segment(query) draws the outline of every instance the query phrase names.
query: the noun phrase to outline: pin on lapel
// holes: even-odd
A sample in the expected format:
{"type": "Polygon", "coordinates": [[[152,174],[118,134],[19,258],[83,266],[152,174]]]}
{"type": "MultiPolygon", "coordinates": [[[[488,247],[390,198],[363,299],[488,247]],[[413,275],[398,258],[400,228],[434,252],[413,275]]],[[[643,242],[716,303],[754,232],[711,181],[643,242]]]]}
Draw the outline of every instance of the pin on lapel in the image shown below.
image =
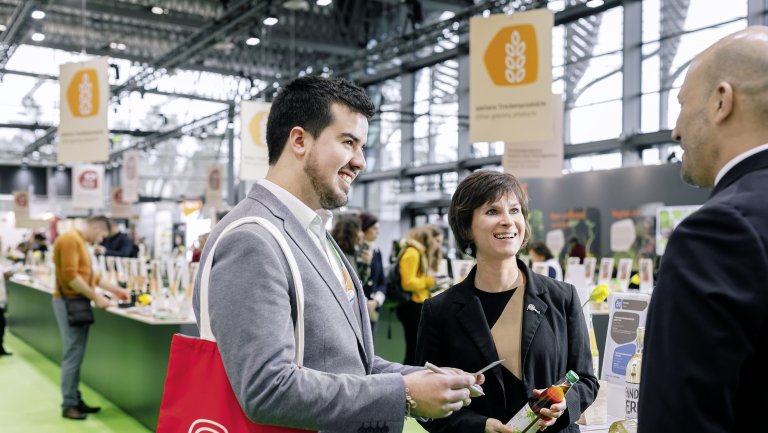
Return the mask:
{"type": "Polygon", "coordinates": [[[532,304],[528,304],[527,309],[527,311],[532,311],[540,315],[541,315],[541,312],[532,304]]]}

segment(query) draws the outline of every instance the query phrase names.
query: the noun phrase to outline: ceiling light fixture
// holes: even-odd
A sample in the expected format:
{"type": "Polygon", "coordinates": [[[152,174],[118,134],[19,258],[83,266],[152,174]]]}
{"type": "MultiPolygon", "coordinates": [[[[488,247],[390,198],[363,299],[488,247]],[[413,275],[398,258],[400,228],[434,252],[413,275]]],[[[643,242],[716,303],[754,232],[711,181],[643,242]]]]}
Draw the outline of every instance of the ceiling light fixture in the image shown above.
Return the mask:
{"type": "Polygon", "coordinates": [[[263,24],[268,26],[272,26],[277,24],[278,22],[278,18],[273,14],[268,15],[263,21],[263,24]]]}
{"type": "Polygon", "coordinates": [[[310,7],[307,0],[286,0],[282,2],[282,7],[289,10],[295,10],[308,11],[310,7]]]}
{"type": "Polygon", "coordinates": [[[3,32],[7,30],[7,27],[4,25],[0,24],[0,32],[3,32]]]}
{"type": "Polygon", "coordinates": [[[46,15],[44,11],[39,10],[35,10],[30,14],[31,18],[38,20],[44,19],[46,15]]]}
{"type": "Polygon", "coordinates": [[[260,39],[256,37],[249,37],[245,42],[247,45],[252,46],[258,45],[260,43],[260,39]]]}
{"type": "Polygon", "coordinates": [[[166,13],[167,13],[167,11],[161,7],[157,6],[153,6],[152,8],[151,6],[151,11],[153,14],[162,15],[166,13]]]}
{"type": "Polygon", "coordinates": [[[36,42],[40,42],[44,40],[45,39],[45,35],[41,33],[37,32],[31,36],[31,39],[36,42]]]}
{"type": "Polygon", "coordinates": [[[316,3],[319,6],[327,6],[331,4],[332,2],[332,0],[317,0],[316,3]]]}
{"type": "Polygon", "coordinates": [[[587,7],[592,8],[596,8],[604,5],[604,1],[602,0],[588,0],[585,4],[587,7]]]}

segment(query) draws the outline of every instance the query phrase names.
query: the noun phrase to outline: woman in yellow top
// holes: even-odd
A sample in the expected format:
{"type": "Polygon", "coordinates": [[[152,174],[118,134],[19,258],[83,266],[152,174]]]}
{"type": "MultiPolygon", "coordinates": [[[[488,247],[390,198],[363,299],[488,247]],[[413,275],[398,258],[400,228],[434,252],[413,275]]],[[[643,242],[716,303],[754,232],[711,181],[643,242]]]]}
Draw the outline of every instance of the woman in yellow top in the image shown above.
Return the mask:
{"type": "Polygon", "coordinates": [[[439,227],[432,225],[427,225],[412,228],[401,242],[401,252],[399,260],[399,267],[402,289],[411,293],[410,300],[399,305],[396,311],[397,316],[403,325],[406,344],[405,365],[414,365],[416,349],[417,332],[421,314],[422,305],[436,286],[434,274],[442,257],[443,234],[439,227]]]}

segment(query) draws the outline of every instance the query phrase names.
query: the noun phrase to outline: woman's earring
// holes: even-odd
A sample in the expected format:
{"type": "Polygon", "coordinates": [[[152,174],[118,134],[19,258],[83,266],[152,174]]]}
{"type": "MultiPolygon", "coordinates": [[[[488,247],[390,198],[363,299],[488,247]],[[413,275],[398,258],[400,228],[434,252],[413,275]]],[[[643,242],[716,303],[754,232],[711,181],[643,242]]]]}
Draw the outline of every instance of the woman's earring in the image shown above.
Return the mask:
{"type": "Polygon", "coordinates": [[[473,249],[471,244],[469,244],[465,249],[465,251],[464,251],[466,255],[472,256],[473,252],[473,249]]]}

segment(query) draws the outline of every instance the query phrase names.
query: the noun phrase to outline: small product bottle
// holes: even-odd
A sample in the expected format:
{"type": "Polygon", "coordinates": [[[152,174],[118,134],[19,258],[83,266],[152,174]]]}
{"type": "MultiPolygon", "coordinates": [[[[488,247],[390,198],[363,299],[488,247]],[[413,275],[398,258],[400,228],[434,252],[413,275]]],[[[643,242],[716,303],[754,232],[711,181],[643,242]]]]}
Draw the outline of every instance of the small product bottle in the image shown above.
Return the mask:
{"type": "Polygon", "coordinates": [[[553,404],[563,401],[568,390],[579,380],[579,376],[573,371],[568,371],[564,379],[548,388],[537,397],[533,399],[516,413],[506,426],[512,427],[513,433],[531,433],[537,431],[535,425],[539,417],[539,413],[542,408],[548,408],[553,404]]]}
{"type": "Polygon", "coordinates": [[[637,419],[638,415],[639,387],[641,376],[642,355],[644,335],[644,327],[637,327],[636,352],[627,364],[626,373],[625,398],[625,419],[637,419]]]}
{"type": "Polygon", "coordinates": [[[623,420],[617,421],[611,424],[609,429],[609,433],[637,433],[637,421],[633,419],[623,420]]]}

